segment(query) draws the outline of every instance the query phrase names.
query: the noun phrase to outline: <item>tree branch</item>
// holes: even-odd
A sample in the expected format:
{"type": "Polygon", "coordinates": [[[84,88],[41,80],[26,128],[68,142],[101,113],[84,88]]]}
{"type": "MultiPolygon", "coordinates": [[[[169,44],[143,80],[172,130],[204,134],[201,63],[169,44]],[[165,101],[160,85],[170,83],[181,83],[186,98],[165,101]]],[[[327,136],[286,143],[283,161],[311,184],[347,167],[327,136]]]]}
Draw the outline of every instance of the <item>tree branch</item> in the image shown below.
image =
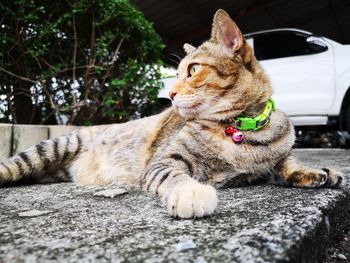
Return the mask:
{"type": "Polygon", "coordinates": [[[74,40],[73,57],[73,62],[72,77],[74,83],[76,79],[76,66],[77,50],[78,40],[76,26],[76,21],[74,11],[73,14],[72,19],[73,19],[72,23],[74,35],[74,40]]]}
{"type": "Polygon", "coordinates": [[[7,74],[22,80],[33,83],[34,84],[38,84],[38,81],[36,81],[32,79],[18,75],[6,70],[5,69],[0,67],[0,71],[2,71],[6,73],[7,73],[7,74]]]}
{"type": "Polygon", "coordinates": [[[111,63],[113,65],[117,59],[118,57],[119,51],[124,40],[124,38],[122,38],[119,42],[113,56],[111,63]]]}
{"type": "Polygon", "coordinates": [[[101,87],[103,87],[109,74],[110,74],[110,72],[118,58],[119,51],[124,40],[124,38],[122,38],[119,42],[115,51],[110,65],[108,69],[103,77],[103,81],[102,82],[101,87]]]}
{"type": "Polygon", "coordinates": [[[95,58],[96,60],[95,53],[95,46],[96,42],[95,29],[95,15],[93,12],[92,17],[92,25],[90,43],[90,56],[92,56],[88,59],[89,63],[89,66],[86,71],[85,73],[84,82],[85,87],[84,92],[84,101],[87,105],[88,96],[89,98],[90,82],[90,68],[94,68],[95,66],[95,58]]]}

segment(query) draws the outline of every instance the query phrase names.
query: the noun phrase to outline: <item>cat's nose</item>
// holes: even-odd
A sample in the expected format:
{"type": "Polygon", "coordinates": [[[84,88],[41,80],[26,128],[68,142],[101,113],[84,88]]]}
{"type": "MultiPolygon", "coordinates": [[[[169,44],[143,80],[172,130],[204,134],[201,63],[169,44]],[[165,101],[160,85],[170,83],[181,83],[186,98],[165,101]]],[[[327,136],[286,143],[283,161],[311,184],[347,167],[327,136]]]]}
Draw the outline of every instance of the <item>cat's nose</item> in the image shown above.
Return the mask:
{"type": "Polygon", "coordinates": [[[170,91],[169,94],[169,98],[170,96],[171,100],[174,100],[174,96],[175,97],[177,93],[173,91],[170,91]]]}

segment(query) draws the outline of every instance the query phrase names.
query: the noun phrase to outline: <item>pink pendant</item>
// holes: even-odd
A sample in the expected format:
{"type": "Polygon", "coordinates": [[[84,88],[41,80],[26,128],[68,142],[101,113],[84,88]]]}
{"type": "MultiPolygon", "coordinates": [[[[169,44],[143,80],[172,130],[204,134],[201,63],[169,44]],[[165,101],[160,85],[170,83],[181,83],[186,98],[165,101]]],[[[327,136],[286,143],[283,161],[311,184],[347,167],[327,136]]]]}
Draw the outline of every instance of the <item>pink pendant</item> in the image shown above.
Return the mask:
{"type": "Polygon", "coordinates": [[[238,143],[243,141],[244,137],[243,133],[240,131],[236,131],[238,132],[233,133],[231,137],[234,142],[238,143]]]}

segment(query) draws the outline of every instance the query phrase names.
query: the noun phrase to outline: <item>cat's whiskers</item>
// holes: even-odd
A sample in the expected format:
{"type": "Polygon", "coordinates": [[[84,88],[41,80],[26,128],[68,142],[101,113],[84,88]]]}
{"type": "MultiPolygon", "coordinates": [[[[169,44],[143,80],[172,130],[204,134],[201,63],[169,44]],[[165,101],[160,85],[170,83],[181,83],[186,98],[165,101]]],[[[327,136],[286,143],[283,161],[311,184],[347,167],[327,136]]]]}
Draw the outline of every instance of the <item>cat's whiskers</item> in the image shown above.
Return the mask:
{"type": "Polygon", "coordinates": [[[176,64],[178,66],[180,62],[182,59],[180,56],[174,53],[169,53],[168,55],[176,58],[178,60],[175,60],[171,58],[168,59],[170,60],[176,64]]]}
{"type": "Polygon", "coordinates": [[[160,128],[163,128],[165,126],[171,121],[174,114],[172,111],[171,113],[167,120],[162,124],[160,128]]]}
{"type": "Polygon", "coordinates": [[[169,58],[168,59],[176,64],[177,67],[179,64],[179,62],[173,59],[169,58]]]}
{"type": "Polygon", "coordinates": [[[174,104],[177,108],[180,113],[183,117],[196,117],[200,116],[202,112],[207,110],[207,109],[211,107],[205,103],[205,102],[201,100],[201,101],[198,100],[198,96],[197,96],[193,95],[189,95],[184,97],[180,99],[177,98],[177,101],[174,101],[174,104]]]}
{"type": "MultiPolygon", "coordinates": [[[[202,97],[209,98],[210,101],[215,101],[214,105],[210,105],[210,103],[203,100],[200,103],[201,107],[202,105],[203,107],[202,111],[205,111],[205,113],[214,114],[221,111],[228,111],[232,109],[232,111],[235,111],[234,106],[234,104],[224,98],[217,98],[218,95],[216,91],[211,90],[207,90],[206,92],[199,93],[195,96],[200,98],[202,97]]],[[[192,109],[192,111],[196,110],[200,110],[196,107],[194,107],[198,109],[192,109]]]]}

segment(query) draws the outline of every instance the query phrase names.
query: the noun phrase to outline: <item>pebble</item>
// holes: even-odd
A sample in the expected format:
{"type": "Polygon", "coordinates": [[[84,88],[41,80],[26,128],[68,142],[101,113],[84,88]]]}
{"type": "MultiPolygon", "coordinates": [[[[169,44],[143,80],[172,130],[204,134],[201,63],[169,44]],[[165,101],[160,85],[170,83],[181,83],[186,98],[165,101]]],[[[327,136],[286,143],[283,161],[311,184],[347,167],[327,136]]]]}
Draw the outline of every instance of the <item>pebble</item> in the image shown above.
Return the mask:
{"type": "Polygon", "coordinates": [[[23,212],[18,213],[19,216],[22,217],[34,217],[42,215],[45,215],[53,212],[54,211],[46,210],[39,210],[33,209],[35,210],[31,210],[23,212]]]}
{"type": "Polygon", "coordinates": [[[347,260],[347,257],[343,254],[339,253],[337,256],[337,258],[343,260],[347,260]]]}
{"type": "Polygon", "coordinates": [[[195,263],[207,263],[207,262],[204,257],[200,256],[196,258],[194,262],[195,263]]]}
{"type": "Polygon", "coordinates": [[[196,244],[192,241],[194,240],[186,240],[188,241],[183,241],[178,243],[176,246],[176,251],[180,251],[196,248],[196,244]]]}
{"type": "Polygon", "coordinates": [[[93,196],[105,197],[112,198],[116,197],[117,196],[122,195],[127,193],[127,191],[123,189],[107,189],[109,190],[105,190],[94,193],[93,196]]]}

